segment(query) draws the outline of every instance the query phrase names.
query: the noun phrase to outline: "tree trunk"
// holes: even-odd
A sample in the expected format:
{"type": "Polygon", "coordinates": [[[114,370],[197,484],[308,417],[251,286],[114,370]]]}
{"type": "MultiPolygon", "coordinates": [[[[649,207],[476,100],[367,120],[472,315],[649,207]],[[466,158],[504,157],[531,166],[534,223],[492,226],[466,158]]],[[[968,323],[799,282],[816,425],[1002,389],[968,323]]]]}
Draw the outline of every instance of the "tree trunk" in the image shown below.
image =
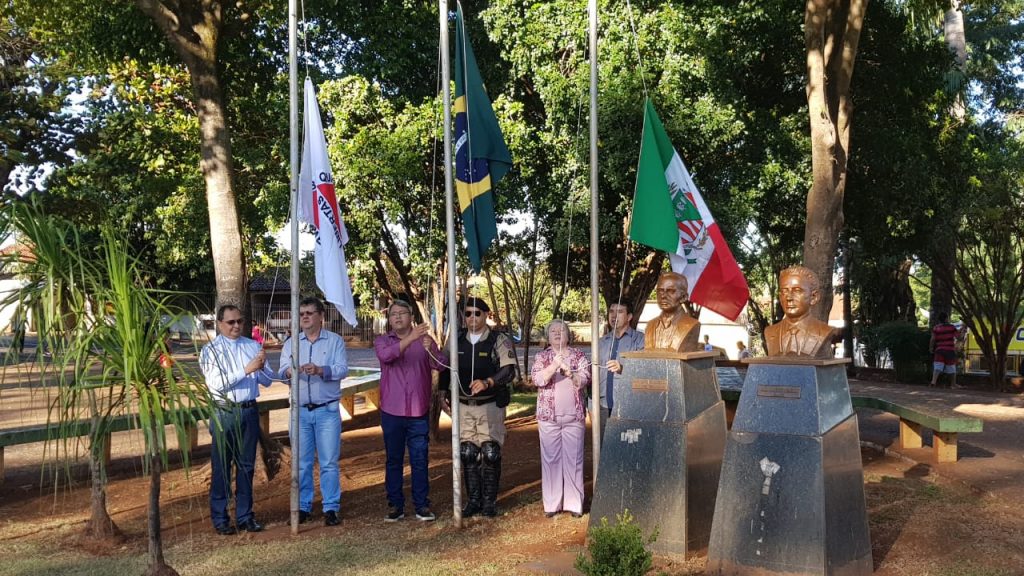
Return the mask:
{"type": "MultiPolygon", "coordinates": [[[[934,257],[930,263],[933,267],[931,286],[930,311],[929,325],[934,325],[937,317],[942,314],[952,315],[953,287],[947,283],[947,278],[954,278],[952,271],[955,265],[956,247],[953,236],[947,232],[946,224],[936,224],[936,239],[933,245],[934,257]],[[933,271],[937,267],[944,267],[950,272],[940,274],[933,271]]],[[[968,56],[966,45],[964,19],[959,0],[952,0],[949,10],[945,12],[943,30],[947,48],[953,56],[957,73],[964,75],[968,56]]],[[[966,107],[963,97],[963,86],[951,87],[957,90],[955,96],[947,112],[956,124],[962,124],[966,117],[966,107]]],[[[955,227],[955,220],[947,215],[947,219],[952,220],[955,227]]]]}
{"type": "Polygon", "coordinates": [[[935,237],[932,244],[933,256],[928,263],[932,267],[929,323],[933,327],[939,316],[944,314],[948,317],[952,315],[953,296],[954,288],[950,280],[955,278],[956,256],[956,242],[954,237],[947,227],[943,225],[937,228],[935,237]]]}
{"type": "Polygon", "coordinates": [[[839,234],[843,226],[843,198],[846,182],[852,106],[850,87],[867,0],[809,0],[806,5],[805,20],[805,40],[808,76],[807,93],[812,151],[812,184],[806,203],[807,214],[803,252],[804,264],[819,276],[822,298],[811,312],[815,317],[826,321],[832,304],[832,277],[839,234]]]}
{"type": "Polygon", "coordinates": [[[844,351],[844,357],[853,359],[855,355],[854,344],[853,321],[851,294],[850,277],[852,266],[848,242],[844,244],[843,259],[842,289],[843,299],[843,317],[844,325],[843,329],[844,351]]]}
{"type": "Polygon", "coordinates": [[[152,423],[149,453],[150,490],[147,515],[148,549],[148,558],[149,562],[144,576],[178,576],[178,573],[165,562],[162,547],[162,536],[160,514],[160,497],[162,464],[155,420],[152,423]]]}
{"type": "Polygon", "coordinates": [[[217,68],[218,41],[222,26],[222,3],[215,0],[184,0],[177,2],[165,2],[158,0],[136,0],[137,6],[159,26],[190,73],[201,134],[201,167],[206,187],[211,244],[217,292],[217,305],[230,304],[240,307],[245,318],[249,317],[246,270],[239,219],[233,185],[233,169],[230,131],[217,68]]]}
{"type": "Polygon", "coordinates": [[[530,360],[529,356],[531,335],[535,316],[534,304],[535,298],[535,286],[537,263],[537,247],[539,236],[539,227],[535,227],[530,264],[530,270],[527,284],[526,297],[524,300],[526,304],[523,330],[525,343],[524,356],[524,374],[530,374],[530,370],[529,366],[530,360]]]}
{"type": "Polygon", "coordinates": [[[119,541],[123,540],[123,535],[109,515],[106,505],[106,488],[107,482],[104,463],[106,450],[110,439],[97,433],[95,420],[94,418],[92,438],[92,446],[89,452],[90,473],[91,481],[90,504],[90,517],[86,524],[86,536],[96,540],[119,541]]]}
{"type": "MultiPolygon", "coordinates": [[[[944,15],[943,31],[947,47],[953,57],[956,68],[962,78],[965,72],[968,56],[966,44],[964,16],[960,8],[961,1],[957,0],[952,0],[949,8],[944,15]]],[[[966,80],[964,79],[960,84],[949,87],[957,91],[948,113],[959,124],[965,120],[967,111],[963,95],[966,80]]]]}

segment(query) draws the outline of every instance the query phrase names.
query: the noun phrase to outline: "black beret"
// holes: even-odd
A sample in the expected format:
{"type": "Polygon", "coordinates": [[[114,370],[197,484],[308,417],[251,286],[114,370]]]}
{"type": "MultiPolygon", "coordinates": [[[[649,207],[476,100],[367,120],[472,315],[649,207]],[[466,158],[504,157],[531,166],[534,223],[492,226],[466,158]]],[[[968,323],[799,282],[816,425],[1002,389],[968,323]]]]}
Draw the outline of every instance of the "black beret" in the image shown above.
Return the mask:
{"type": "Polygon", "coordinates": [[[465,301],[464,309],[472,307],[480,310],[485,313],[490,311],[488,304],[482,299],[475,297],[470,297],[465,301]]]}

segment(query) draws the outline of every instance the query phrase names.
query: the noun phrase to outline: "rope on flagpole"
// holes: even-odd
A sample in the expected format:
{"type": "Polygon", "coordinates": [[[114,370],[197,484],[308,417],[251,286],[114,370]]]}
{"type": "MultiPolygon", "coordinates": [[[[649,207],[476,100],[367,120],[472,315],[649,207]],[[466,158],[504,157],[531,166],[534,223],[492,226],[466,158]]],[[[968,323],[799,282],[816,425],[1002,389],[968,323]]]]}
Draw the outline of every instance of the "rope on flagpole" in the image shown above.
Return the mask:
{"type": "MultiPolygon", "coordinates": [[[[263,326],[267,328],[267,334],[270,334],[269,329],[269,322],[272,312],[273,305],[277,284],[284,261],[284,254],[283,251],[279,254],[278,265],[274,267],[275,271],[271,288],[269,303],[264,319],[263,326]]],[[[303,58],[306,70],[306,77],[309,78],[309,53],[307,39],[307,27],[308,23],[305,18],[304,11],[304,0],[300,0],[300,17],[302,24],[303,58]]],[[[297,216],[293,212],[291,203],[289,203],[287,213],[288,218],[285,221],[289,221],[297,216]]],[[[293,251],[298,250],[298,246],[292,246],[293,251]]]]}
{"type": "Polygon", "coordinates": [[[308,48],[308,43],[307,39],[308,33],[308,22],[305,17],[304,10],[304,0],[300,0],[300,12],[302,24],[303,55],[303,60],[306,71],[306,78],[309,78],[309,56],[310,52],[308,48]]]}
{"type": "MultiPolygon", "coordinates": [[[[438,106],[433,107],[434,114],[431,126],[435,128],[433,131],[432,148],[430,200],[429,204],[428,247],[433,238],[435,223],[435,215],[434,211],[437,187],[436,182],[438,173],[437,168],[438,146],[438,134],[436,128],[441,122],[438,106]]],[[[436,307],[432,309],[433,303],[429,297],[434,283],[434,276],[426,267],[423,272],[425,289],[424,294],[424,307],[429,318],[432,312],[437,313],[436,307]]],[[[441,70],[442,62],[441,46],[439,44],[437,53],[436,68],[437,78],[435,94],[439,94],[441,90],[442,76],[441,70]]],[[[442,342],[443,329],[437,329],[438,345],[442,342]]],[[[443,328],[443,319],[440,327],[443,328]]]]}
{"type": "MultiPolygon", "coordinates": [[[[621,270],[617,300],[617,304],[621,306],[630,259],[631,250],[633,243],[629,236],[629,231],[631,227],[637,192],[635,184],[634,191],[631,201],[623,241],[623,264],[621,270]]],[[[637,62],[637,67],[640,73],[645,102],[650,98],[646,82],[646,72],[640,54],[638,36],[636,29],[631,0],[626,0],[629,25],[632,34],[631,38],[635,51],[637,62]]]]}
{"type": "MultiPolygon", "coordinates": [[[[579,162],[574,162],[568,181],[570,189],[570,193],[567,199],[566,206],[569,218],[567,230],[565,264],[563,270],[563,278],[561,286],[562,300],[567,292],[568,274],[570,255],[570,249],[572,245],[572,236],[574,216],[573,204],[574,200],[574,194],[573,187],[578,170],[579,162]]],[[[577,144],[577,150],[579,151],[580,134],[582,122],[582,114],[583,100],[578,100],[577,115],[577,125],[574,133],[577,144]]],[[[561,317],[560,309],[554,311],[556,316],[561,317]]],[[[559,306],[561,306],[561,300],[558,300],[559,306]]]]}

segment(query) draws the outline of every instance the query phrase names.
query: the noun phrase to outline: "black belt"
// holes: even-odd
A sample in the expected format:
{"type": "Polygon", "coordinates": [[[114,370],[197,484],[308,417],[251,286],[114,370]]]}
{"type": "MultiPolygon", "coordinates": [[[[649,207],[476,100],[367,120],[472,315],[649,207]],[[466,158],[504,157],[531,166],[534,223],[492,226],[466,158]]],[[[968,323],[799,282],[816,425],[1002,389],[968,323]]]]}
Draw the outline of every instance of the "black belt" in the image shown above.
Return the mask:
{"type": "Polygon", "coordinates": [[[460,403],[466,404],[472,406],[477,406],[484,405],[492,403],[496,401],[496,397],[492,396],[492,397],[480,399],[474,398],[460,398],[460,403]]]}
{"type": "Polygon", "coordinates": [[[309,403],[303,404],[302,407],[310,411],[323,407],[327,406],[337,401],[338,400],[334,400],[319,404],[309,403]]]}
{"type": "Polygon", "coordinates": [[[246,409],[258,406],[257,405],[257,401],[254,398],[253,400],[243,401],[245,402],[231,403],[222,405],[218,404],[217,409],[230,411],[236,409],[246,409]]]}

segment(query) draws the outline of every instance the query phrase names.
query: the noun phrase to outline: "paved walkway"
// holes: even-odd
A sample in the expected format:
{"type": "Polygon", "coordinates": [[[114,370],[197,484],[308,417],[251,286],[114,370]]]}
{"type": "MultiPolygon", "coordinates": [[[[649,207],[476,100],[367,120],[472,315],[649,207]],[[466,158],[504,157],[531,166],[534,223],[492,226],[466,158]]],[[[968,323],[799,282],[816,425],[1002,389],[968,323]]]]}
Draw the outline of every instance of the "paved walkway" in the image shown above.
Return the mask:
{"type": "Polygon", "coordinates": [[[895,401],[906,400],[946,407],[964,415],[982,419],[985,425],[981,433],[963,433],[959,435],[959,460],[954,463],[934,463],[930,448],[900,450],[897,445],[899,419],[895,415],[870,409],[859,409],[861,440],[882,446],[932,469],[940,475],[962,481],[991,495],[1024,505],[1024,395],[999,393],[973,390],[953,390],[920,386],[850,380],[851,394],[884,397],[895,401]]]}

